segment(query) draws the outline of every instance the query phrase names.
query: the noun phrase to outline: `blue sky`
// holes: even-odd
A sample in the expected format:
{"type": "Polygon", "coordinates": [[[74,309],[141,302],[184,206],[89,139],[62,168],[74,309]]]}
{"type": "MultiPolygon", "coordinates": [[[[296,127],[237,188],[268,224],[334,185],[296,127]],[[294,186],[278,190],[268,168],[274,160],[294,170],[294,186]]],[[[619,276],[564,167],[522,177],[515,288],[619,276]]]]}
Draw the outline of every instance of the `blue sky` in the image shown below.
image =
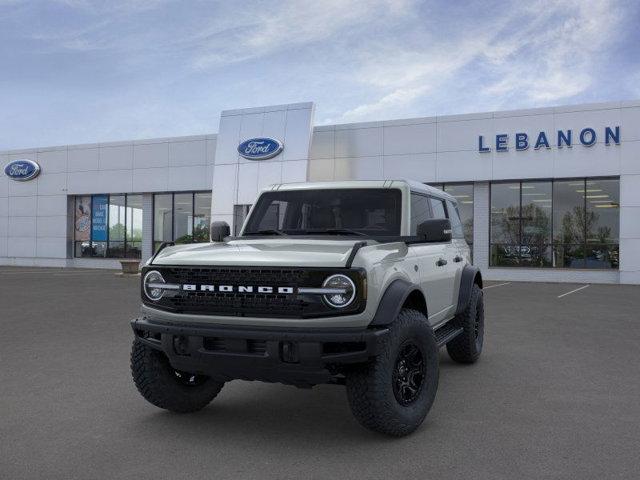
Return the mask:
{"type": "Polygon", "coordinates": [[[640,1],[484,1],[480,2],[389,0],[170,1],[166,0],[112,1],[64,0],[34,1],[0,0],[0,149],[210,133],[217,131],[220,111],[224,109],[315,100],[317,124],[340,123],[640,98],[640,1]]]}

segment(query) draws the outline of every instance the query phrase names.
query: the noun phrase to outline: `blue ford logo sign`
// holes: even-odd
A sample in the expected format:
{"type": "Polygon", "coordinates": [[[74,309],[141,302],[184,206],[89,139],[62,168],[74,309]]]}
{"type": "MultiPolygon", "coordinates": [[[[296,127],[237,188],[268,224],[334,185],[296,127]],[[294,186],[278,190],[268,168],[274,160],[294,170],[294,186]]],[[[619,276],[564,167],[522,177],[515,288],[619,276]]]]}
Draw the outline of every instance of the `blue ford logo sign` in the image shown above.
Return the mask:
{"type": "Polygon", "coordinates": [[[7,176],[13,180],[20,181],[27,181],[37,177],[41,170],[39,164],[31,160],[25,159],[13,161],[6,165],[4,171],[7,176]]]}
{"type": "Polygon", "coordinates": [[[278,140],[270,138],[253,138],[245,141],[240,144],[237,149],[240,155],[245,158],[251,160],[264,160],[277,156],[283,149],[283,144],[278,140]]]}

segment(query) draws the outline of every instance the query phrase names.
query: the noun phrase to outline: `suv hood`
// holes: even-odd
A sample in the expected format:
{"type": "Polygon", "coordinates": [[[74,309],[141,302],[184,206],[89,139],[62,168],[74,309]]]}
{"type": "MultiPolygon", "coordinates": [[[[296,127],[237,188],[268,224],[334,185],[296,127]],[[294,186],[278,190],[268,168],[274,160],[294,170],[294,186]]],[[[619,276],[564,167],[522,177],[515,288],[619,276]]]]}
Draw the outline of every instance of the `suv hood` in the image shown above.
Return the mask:
{"type": "Polygon", "coordinates": [[[275,239],[250,239],[236,240],[220,243],[190,244],[168,247],[162,250],[153,261],[153,265],[218,265],[241,266],[282,266],[305,267],[344,267],[354,245],[359,239],[339,240],[298,239],[288,237],[275,239]]]}

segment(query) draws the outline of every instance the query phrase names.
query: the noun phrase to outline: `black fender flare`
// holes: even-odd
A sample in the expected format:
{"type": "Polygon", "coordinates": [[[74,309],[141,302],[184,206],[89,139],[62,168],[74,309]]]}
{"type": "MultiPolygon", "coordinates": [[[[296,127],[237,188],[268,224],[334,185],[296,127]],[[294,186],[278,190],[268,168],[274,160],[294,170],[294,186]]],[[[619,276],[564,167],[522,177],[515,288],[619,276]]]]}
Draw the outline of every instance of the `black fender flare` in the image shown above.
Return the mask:
{"type": "Polygon", "coordinates": [[[456,315],[461,313],[466,309],[471,295],[471,291],[474,283],[478,283],[481,289],[483,287],[481,274],[478,267],[471,265],[466,265],[462,271],[459,290],[457,307],[456,311],[456,315]],[[477,278],[479,282],[475,282],[477,278]]]}
{"type": "MultiPolygon", "coordinates": [[[[403,279],[396,279],[390,283],[382,296],[375,314],[369,326],[385,326],[394,322],[408,297],[417,290],[424,299],[424,296],[418,286],[403,279]]],[[[424,313],[426,317],[426,299],[425,302],[424,313]]]]}

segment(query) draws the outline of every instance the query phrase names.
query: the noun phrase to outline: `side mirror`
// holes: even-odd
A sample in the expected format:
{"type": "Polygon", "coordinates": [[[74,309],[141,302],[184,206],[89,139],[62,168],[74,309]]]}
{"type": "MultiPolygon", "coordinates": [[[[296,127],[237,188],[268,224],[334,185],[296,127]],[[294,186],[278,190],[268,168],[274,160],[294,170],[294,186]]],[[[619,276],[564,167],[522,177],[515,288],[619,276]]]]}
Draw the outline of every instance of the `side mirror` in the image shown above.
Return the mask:
{"type": "Polygon", "coordinates": [[[451,241],[452,237],[451,223],[449,219],[430,219],[420,223],[417,227],[417,235],[420,240],[431,242],[447,242],[451,241]]]}
{"type": "Polygon", "coordinates": [[[213,221],[210,225],[210,237],[212,242],[222,242],[224,238],[230,236],[230,228],[229,224],[223,221],[213,221]]]}

